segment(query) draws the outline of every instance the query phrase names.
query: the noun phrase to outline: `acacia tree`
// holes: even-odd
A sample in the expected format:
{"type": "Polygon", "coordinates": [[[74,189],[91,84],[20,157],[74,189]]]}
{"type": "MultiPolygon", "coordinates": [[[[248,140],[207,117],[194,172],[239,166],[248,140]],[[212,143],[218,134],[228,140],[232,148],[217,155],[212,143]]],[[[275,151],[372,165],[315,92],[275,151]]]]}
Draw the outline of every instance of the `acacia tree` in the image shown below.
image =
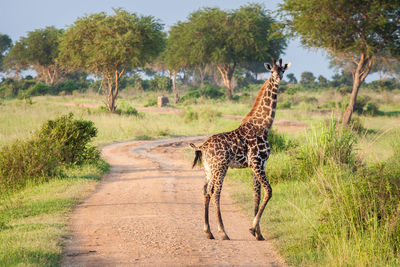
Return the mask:
{"type": "Polygon", "coordinates": [[[312,47],[325,49],[332,56],[352,62],[353,89],[350,98],[350,102],[343,115],[342,125],[348,125],[352,115],[357,96],[360,86],[370,72],[374,64],[376,57],[383,54],[389,54],[393,56],[400,53],[400,2],[389,0],[370,0],[366,1],[356,0],[349,1],[345,0],[336,1],[332,0],[285,0],[280,9],[282,16],[289,17],[287,24],[292,35],[300,37],[302,44],[308,47],[312,47]]]}
{"type": "Polygon", "coordinates": [[[56,61],[59,52],[58,48],[59,44],[59,38],[63,31],[52,26],[29,32],[28,33],[27,37],[21,37],[19,41],[13,46],[11,48],[5,59],[5,66],[15,71],[17,78],[19,72],[23,69],[31,68],[38,74],[37,79],[43,81],[48,85],[53,85],[59,74],[60,69],[56,61]]]}
{"type": "Polygon", "coordinates": [[[120,85],[121,76],[125,73],[128,68],[134,69],[147,63],[154,59],[164,47],[165,38],[162,30],[164,26],[151,16],[141,16],[119,9],[114,9],[115,15],[109,16],[103,12],[90,15],[79,19],[69,28],[61,38],[59,62],[66,66],[77,69],[84,69],[95,74],[99,74],[105,79],[107,86],[107,90],[105,90],[105,104],[109,111],[116,112],[116,100],[120,85]]]}
{"type": "Polygon", "coordinates": [[[213,64],[217,69],[220,74],[226,89],[227,96],[231,98],[233,94],[233,88],[231,83],[234,71],[239,64],[249,62],[260,62],[279,57],[286,46],[286,39],[279,32],[275,26],[276,24],[275,20],[269,16],[264,8],[258,4],[250,4],[236,10],[228,11],[224,11],[217,8],[207,8],[201,9],[190,14],[187,22],[179,22],[176,26],[171,28],[170,35],[171,42],[175,43],[179,50],[172,50],[172,54],[181,64],[192,67],[197,66],[203,67],[207,64],[213,64]],[[183,53],[179,52],[184,49],[183,53]]]}
{"type": "Polygon", "coordinates": [[[10,49],[12,45],[12,41],[10,37],[8,35],[4,34],[0,34],[0,72],[4,70],[3,67],[3,62],[4,54],[10,49]]]}

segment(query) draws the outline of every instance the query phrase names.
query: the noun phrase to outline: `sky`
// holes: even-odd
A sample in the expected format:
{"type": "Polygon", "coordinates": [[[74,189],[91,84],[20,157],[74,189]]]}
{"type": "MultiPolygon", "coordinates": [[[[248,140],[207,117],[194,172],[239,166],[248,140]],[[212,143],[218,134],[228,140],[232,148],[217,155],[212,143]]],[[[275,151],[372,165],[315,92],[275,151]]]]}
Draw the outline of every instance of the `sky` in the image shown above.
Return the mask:
{"type": "MultiPolygon", "coordinates": [[[[66,28],[74,22],[78,18],[89,14],[104,11],[112,15],[112,8],[122,8],[128,11],[143,15],[151,15],[159,19],[165,26],[165,30],[167,30],[178,21],[185,21],[190,13],[200,8],[207,7],[218,7],[222,9],[235,9],[247,4],[250,1],[242,0],[113,0],[70,0],[66,1],[54,0],[0,0],[0,8],[1,12],[0,21],[0,33],[8,35],[15,42],[21,37],[26,36],[27,32],[43,28],[49,26],[54,26],[57,28],[66,28]]],[[[317,51],[303,48],[298,40],[290,40],[287,48],[282,56],[284,62],[289,62],[293,63],[287,73],[294,73],[298,81],[302,72],[307,71],[311,71],[317,78],[320,74],[329,79],[335,74],[335,70],[329,67],[329,60],[326,55],[322,50],[317,51]]],[[[283,1],[275,0],[270,0],[266,1],[255,1],[258,3],[264,4],[265,8],[274,11],[278,10],[279,4],[283,1]]],[[[373,79],[373,77],[368,77],[367,81],[373,79]]]]}

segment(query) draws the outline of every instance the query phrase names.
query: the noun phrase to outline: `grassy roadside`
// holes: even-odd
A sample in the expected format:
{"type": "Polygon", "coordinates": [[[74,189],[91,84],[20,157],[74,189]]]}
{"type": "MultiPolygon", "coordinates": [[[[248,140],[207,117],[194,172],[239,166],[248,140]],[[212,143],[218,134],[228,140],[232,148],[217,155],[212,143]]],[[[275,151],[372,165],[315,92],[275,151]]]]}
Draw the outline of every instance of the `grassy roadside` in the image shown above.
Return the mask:
{"type": "Polygon", "coordinates": [[[108,169],[108,164],[101,160],[95,164],[87,165],[76,168],[65,170],[66,177],[50,180],[49,182],[37,185],[29,185],[24,189],[0,199],[0,266],[57,266],[61,262],[63,239],[68,233],[66,228],[68,221],[68,215],[78,203],[79,203],[93,191],[101,177],[108,169]]]}
{"type": "MultiPolygon", "coordinates": [[[[346,129],[342,130],[332,122],[327,126],[323,125],[308,132],[307,137],[296,145],[272,154],[267,164],[266,171],[273,189],[273,197],[268,204],[260,224],[267,238],[274,240],[279,251],[289,264],[295,266],[399,266],[400,228],[399,192],[400,186],[400,141],[397,128],[387,142],[392,143],[392,150],[378,161],[369,163],[356,146],[356,140],[366,138],[346,129]]],[[[251,220],[253,217],[252,174],[250,170],[229,170],[226,181],[231,195],[234,201],[251,220]]]]}
{"type": "MultiPolygon", "coordinates": [[[[310,247],[310,241],[313,237],[313,230],[317,227],[318,217],[321,211],[320,200],[311,192],[312,188],[306,182],[300,181],[287,181],[273,184],[273,197],[267,206],[260,223],[264,237],[269,240],[272,240],[275,246],[289,265],[298,266],[303,263],[306,266],[305,262],[309,263],[313,261],[318,261],[319,255],[311,245],[310,247]]],[[[250,170],[229,170],[226,181],[229,193],[234,202],[249,219],[253,219],[252,175],[250,170]]]]}

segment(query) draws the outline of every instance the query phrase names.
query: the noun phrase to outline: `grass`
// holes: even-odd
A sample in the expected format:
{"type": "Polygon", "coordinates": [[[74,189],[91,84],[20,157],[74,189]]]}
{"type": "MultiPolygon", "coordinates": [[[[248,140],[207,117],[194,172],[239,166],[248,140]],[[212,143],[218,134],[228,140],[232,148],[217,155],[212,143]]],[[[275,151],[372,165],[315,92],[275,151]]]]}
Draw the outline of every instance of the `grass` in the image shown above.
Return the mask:
{"type": "MultiPolygon", "coordinates": [[[[382,177],[397,165],[393,163],[378,173],[380,163],[383,167],[386,161],[393,158],[395,144],[399,144],[400,122],[397,114],[400,109],[397,93],[362,92],[379,102],[383,115],[373,117],[361,115],[361,119],[368,132],[358,135],[354,149],[357,159],[378,172],[365,173],[350,171],[334,164],[330,166],[327,162],[309,172],[307,177],[300,177],[307,172],[299,172],[298,154],[287,148],[273,153],[268,161],[267,170],[273,189],[273,197],[267,207],[261,223],[265,237],[272,239],[289,264],[297,266],[325,266],[400,265],[390,248],[388,239],[378,237],[388,233],[379,228],[371,228],[367,231],[349,227],[349,221],[332,207],[352,207],[350,200],[364,197],[359,179],[367,177],[382,177]],[[341,228],[333,228],[334,222],[341,222],[341,228]],[[338,196],[345,194],[348,198],[335,198],[333,192],[338,196]],[[358,234],[349,239],[349,233],[358,234]]],[[[99,132],[93,144],[100,145],[116,141],[138,139],[152,139],[170,136],[208,135],[235,129],[241,121],[224,118],[220,114],[245,115],[250,109],[256,92],[249,92],[251,96],[239,102],[232,101],[210,100],[201,98],[174,105],[184,114],[163,114],[147,113],[136,116],[110,114],[97,109],[80,107],[76,104],[66,106],[59,103],[102,104],[102,97],[94,94],[51,97],[32,97],[33,105],[20,100],[4,100],[0,106],[0,147],[15,140],[28,138],[34,130],[48,120],[73,111],[76,117],[93,121],[99,132]]],[[[105,168],[86,166],[82,168],[68,170],[67,178],[53,180],[45,184],[31,185],[0,200],[0,265],[12,265],[51,266],[60,264],[63,238],[67,233],[65,228],[68,214],[96,185],[105,168]]],[[[332,91],[318,92],[299,92],[293,95],[281,94],[278,101],[290,101],[291,107],[277,110],[277,118],[306,122],[312,126],[319,125],[330,118],[333,110],[340,117],[339,103],[346,101],[346,97],[332,91]]],[[[253,210],[251,174],[249,170],[230,170],[226,182],[236,204],[251,218],[253,210]]],[[[152,92],[133,93],[128,90],[121,92],[120,106],[142,107],[152,103],[160,93],[152,92]]],[[[301,147],[309,140],[306,130],[286,134],[301,147]]],[[[369,217],[377,226],[381,222],[369,217]]],[[[173,100],[172,94],[166,94],[173,100]]],[[[318,129],[313,135],[319,135],[318,129]]],[[[306,153],[314,153],[317,149],[306,153]]]]}
{"type": "MultiPolygon", "coordinates": [[[[323,126],[312,129],[297,147],[272,154],[267,164],[267,173],[273,189],[273,198],[269,203],[260,224],[267,238],[273,240],[289,265],[301,266],[399,266],[400,228],[399,192],[400,182],[400,141],[397,128],[387,142],[392,142],[392,149],[385,159],[371,163],[360,161],[360,154],[352,150],[357,137],[354,133],[338,130],[331,121],[330,127],[323,126]]],[[[233,199],[249,217],[253,218],[251,170],[229,170],[226,182],[231,188],[233,199]]]]}
{"type": "MultiPolygon", "coordinates": [[[[33,130],[37,128],[46,121],[60,115],[66,114],[70,112],[74,112],[76,118],[80,118],[94,122],[99,131],[97,136],[94,140],[94,144],[98,145],[116,141],[138,139],[151,139],[172,136],[190,136],[208,134],[225,131],[228,129],[234,129],[240,122],[214,115],[216,112],[210,112],[211,108],[196,108],[196,112],[200,114],[210,114],[206,116],[201,115],[197,120],[185,121],[185,114],[162,114],[148,113],[137,116],[119,115],[101,111],[97,109],[58,105],[57,101],[49,102],[50,97],[38,97],[33,99],[33,104],[31,105],[19,100],[14,100],[3,103],[0,107],[0,146],[10,142],[16,139],[23,139],[29,137],[33,130]]],[[[71,97],[71,101],[75,101],[75,97],[71,97]]]]}
{"type": "Polygon", "coordinates": [[[78,203],[84,199],[88,194],[94,190],[103,173],[107,171],[107,164],[102,161],[94,165],[87,165],[77,168],[66,170],[67,177],[53,180],[47,183],[36,185],[29,185],[21,191],[13,193],[0,199],[0,266],[56,266],[60,264],[62,254],[63,238],[69,234],[66,228],[68,215],[78,203]]]}

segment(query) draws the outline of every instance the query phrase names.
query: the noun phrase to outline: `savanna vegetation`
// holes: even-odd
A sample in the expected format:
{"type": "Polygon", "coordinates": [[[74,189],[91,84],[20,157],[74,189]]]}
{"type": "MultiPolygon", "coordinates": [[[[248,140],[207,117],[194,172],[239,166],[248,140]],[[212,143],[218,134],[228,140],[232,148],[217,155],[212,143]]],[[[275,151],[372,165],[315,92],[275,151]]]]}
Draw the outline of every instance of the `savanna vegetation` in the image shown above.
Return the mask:
{"type": "MultiPolygon", "coordinates": [[[[315,76],[310,72],[303,72],[299,78],[288,72],[281,83],[276,122],[271,137],[272,153],[267,165],[267,174],[273,186],[273,196],[262,219],[262,226],[270,239],[274,239],[278,248],[289,264],[297,266],[324,265],[332,266],[399,265],[400,233],[400,103],[399,65],[396,53],[399,49],[398,26],[399,4],[370,1],[361,8],[351,1],[333,9],[330,1],[326,1],[319,17],[308,15],[322,3],[310,0],[305,4],[289,0],[282,3],[281,12],[290,20],[280,22],[259,4],[252,4],[233,10],[203,8],[189,15],[187,21],[179,22],[165,34],[162,23],[152,16],[142,16],[119,9],[112,15],[99,13],[80,18],[66,30],[52,27],[33,31],[14,43],[8,36],[0,34],[0,70],[7,75],[0,83],[0,265],[56,265],[60,262],[67,215],[94,187],[108,166],[99,156],[98,146],[118,140],[151,139],[173,136],[208,135],[233,129],[241,122],[234,116],[244,116],[250,109],[258,90],[265,79],[262,61],[282,55],[289,37],[282,34],[282,26],[289,27],[287,33],[300,37],[304,45],[326,49],[330,54],[332,65],[339,71],[332,77],[315,76]],[[171,105],[176,112],[165,114],[151,112],[160,94],[176,100],[171,105]],[[364,78],[371,72],[378,72],[382,79],[367,83],[364,78]],[[34,70],[37,76],[24,75],[23,70],[34,70]],[[387,24],[388,29],[372,33],[387,24]],[[379,13],[370,10],[381,5],[379,13]],[[294,127],[288,127],[287,121],[294,123],[294,127]],[[342,31],[344,23],[351,26],[342,31]]],[[[235,201],[246,213],[252,210],[251,174],[249,170],[231,170],[226,179],[235,201]]]]}

